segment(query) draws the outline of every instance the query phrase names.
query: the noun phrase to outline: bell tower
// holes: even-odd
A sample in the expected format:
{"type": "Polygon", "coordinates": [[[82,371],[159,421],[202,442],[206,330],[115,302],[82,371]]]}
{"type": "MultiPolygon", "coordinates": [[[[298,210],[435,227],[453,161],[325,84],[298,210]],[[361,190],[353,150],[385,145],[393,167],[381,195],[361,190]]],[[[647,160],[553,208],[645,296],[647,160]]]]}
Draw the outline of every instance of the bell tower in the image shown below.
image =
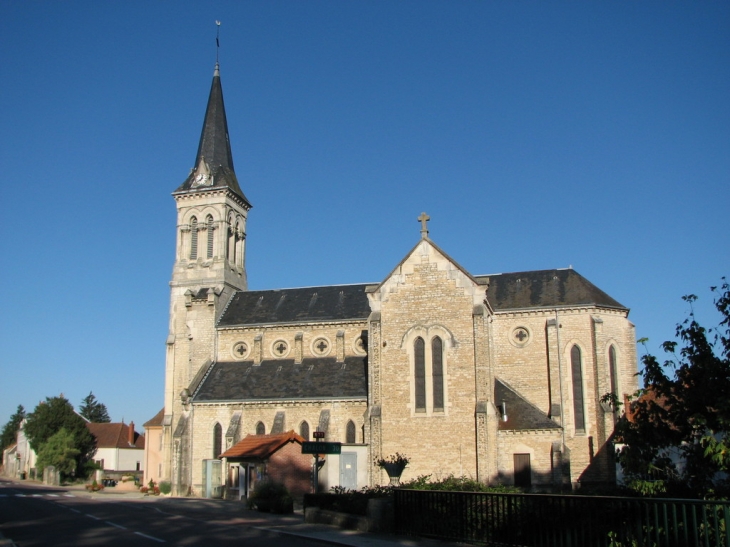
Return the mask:
{"type": "Polygon", "coordinates": [[[236,289],[247,290],[245,263],[245,241],[247,215],[251,205],[241,190],[234,170],[218,64],[216,64],[197,153],[194,166],[184,183],[173,193],[177,207],[177,248],[172,285],[178,285],[207,283],[211,285],[227,284],[236,289]]]}
{"type": "Polygon", "coordinates": [[[173,192],[177,210],[176,251],[171,283],[170,319],[167,346],[165,386],[165,418],[163,423],[165,474],[171,480],[174,493],[184,495],[190,487],[191,470],[187,468],[185,453],[191,448],[189,433],[193,416],[189,401],[195,377],[215,359],[215,324],[233,292],[248,289],[245,265],[247,215],[251,205],[240,188],[234,169],[218,64],[216,63],[194,167],[182,185],[173,192]]]}

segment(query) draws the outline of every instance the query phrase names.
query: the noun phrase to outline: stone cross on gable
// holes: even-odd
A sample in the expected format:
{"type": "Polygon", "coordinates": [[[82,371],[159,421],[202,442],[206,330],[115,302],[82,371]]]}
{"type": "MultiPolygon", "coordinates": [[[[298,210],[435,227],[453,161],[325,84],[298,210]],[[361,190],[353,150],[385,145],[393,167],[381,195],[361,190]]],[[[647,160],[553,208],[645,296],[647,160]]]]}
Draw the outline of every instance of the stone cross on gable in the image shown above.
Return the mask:
{"type": "Polygon", "coordinates": [[[429,231],[428,230],[427,223],[431,218],[424,212],[422,212],[418,219],[421,224],[421,235],[422,239],[427,239],[429,231]]]}

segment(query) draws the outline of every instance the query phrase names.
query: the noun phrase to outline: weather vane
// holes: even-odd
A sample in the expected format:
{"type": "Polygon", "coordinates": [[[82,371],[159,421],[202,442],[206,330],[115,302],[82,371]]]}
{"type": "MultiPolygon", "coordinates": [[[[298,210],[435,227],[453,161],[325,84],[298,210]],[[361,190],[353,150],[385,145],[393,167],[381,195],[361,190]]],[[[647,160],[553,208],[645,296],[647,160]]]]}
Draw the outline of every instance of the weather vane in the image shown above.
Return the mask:
{"type": "Polygon", "coordinates": [[[220,46],[219,41],[219,34],[221,22],[218,20],[215,21],[217,27],[216,40],[216,64],[218,64],[219,58],[219,50],[220,46]]]}

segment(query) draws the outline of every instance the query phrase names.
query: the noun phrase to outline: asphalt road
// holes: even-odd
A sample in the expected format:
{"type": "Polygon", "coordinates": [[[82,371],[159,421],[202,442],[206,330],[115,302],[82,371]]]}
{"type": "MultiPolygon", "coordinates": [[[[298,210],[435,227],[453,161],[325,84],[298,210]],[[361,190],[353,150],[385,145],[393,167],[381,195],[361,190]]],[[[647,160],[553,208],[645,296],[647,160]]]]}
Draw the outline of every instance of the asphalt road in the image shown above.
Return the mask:
{"type": "Polygon", "coordinates": [[[314,546],[323,544],[312,540],[281,535],[256,528],[265,524],[254,514],[247,516],[242,513],[251,513],[227,504],[206,503],[207,500],[176,500],[139,499],[125,500],[107,496],[90,497],[72,490],[0,481],[0,531],[20,547],[43,546],[158,546],[162,544],[202,547],[218,546],[279,547],[283,545],[314,546]]]}

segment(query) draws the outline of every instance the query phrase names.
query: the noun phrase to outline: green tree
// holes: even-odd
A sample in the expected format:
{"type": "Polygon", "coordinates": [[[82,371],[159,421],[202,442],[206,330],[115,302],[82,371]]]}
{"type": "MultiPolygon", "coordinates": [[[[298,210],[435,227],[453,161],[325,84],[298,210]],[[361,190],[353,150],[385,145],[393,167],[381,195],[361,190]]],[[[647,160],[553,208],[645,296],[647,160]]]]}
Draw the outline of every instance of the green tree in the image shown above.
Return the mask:
{"type": "Polygon", "coordinates": [[[53,465],[60,472],[62,476],[69,476],[74,474],[77,468],[80,451],[76,446],[74,436],[63,427],[59,431],[50,437],[42,446],[38,453],[37,464],[40,474],[46,466],[53,465]]]}
{"type": "Polygon", "coordinates": [[[662,481],[659,490],[666,490],[671,494],[691,494],[702,496],[717,494],[719,489],[726,491],[727,485],[719,472],[730,473],[730,357],[730,287],[724,277],[721,286],[710,289],[715,293],[714,304],[721,317],[718,326],[705,329],[697,322],[692,304],[698,299],[693,294],[682,298],[691,305],[689,316],[676,327],[676,341],[665,342],[662,347],[671,357],[662,363],[653,355],[647,354],[642,357],[644,388],[638,391],[627,412],[617,424],[615,440],[626,445],[617,452],[618,460],[629,479],[652,479],[662,481]],[[672,452],[681,456],[682,466],[678,466],[667,456],[672,452]]]}
{"type": "Polygon", "coordinates": [[[86,426],[85,420],[77,414],[69,401],[62,394],[61,396],[48,398],[37,405],[33,412],[28,416],[24,429],[32,448],[39,454],[45,443],[63,428],[71,435],[74,441],[74,446],[79,452],[75,457],[77,474],[81,474],[86,464],[92,457],[96,449],[95,439],[86,426]]]}
{"type": "Polygon", "coordinates": [[[102,403],[98,402],[91,391],[88,396],[83,399],[79,411],[82,416],[91,422],[96,423],[107,423],[111,422],[106,406],[102,403]]]}
{"type": "Polygon", "coordinates": [[[0,449],[4,449],[16,442],[17,432],[23,419],[25,418],[26,414],[24,407],[22,405],[18,405],[16,412],[13,414],[3,428],[0,434],[0,449]]]}

